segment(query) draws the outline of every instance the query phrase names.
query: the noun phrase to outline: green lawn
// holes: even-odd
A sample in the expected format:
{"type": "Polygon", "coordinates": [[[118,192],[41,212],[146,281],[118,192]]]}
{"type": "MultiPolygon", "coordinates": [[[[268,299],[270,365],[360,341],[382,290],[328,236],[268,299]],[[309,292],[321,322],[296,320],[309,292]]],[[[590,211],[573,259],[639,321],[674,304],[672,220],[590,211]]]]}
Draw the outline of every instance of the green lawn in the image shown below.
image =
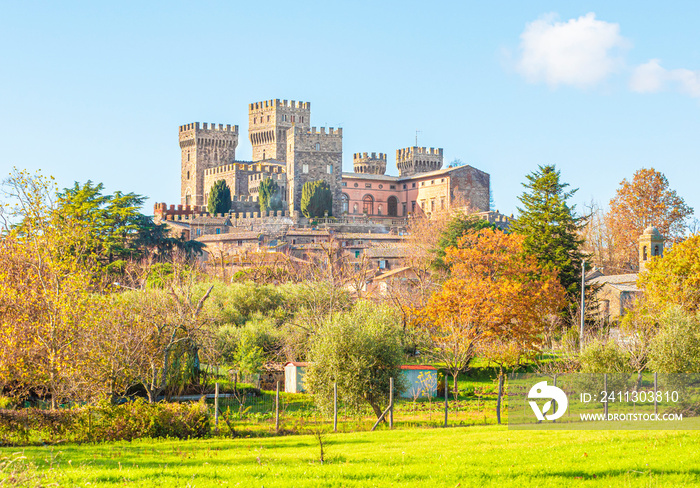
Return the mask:
{"type": "Polygon", "coordinates": [[[219,439],[188,441],[139,441],[128,443],[0,449],[0,458],[4,458],[0,486],[12,485],[11,474],[20,485],[46,486],[53,482],[61,486],[127,485],[132,486],[225,486],[280,487],[352,486],[499,487],[566,487],[571,486],[650,487],[700,486],[700,432],[626,431],[547,432],[509,431],[503,427],[479,426],[465,428],[400,430],[326,435],[326,463],[318,462],[319,452],[318,443],[312,436],[295,436],[225,440],[219,439]]]}

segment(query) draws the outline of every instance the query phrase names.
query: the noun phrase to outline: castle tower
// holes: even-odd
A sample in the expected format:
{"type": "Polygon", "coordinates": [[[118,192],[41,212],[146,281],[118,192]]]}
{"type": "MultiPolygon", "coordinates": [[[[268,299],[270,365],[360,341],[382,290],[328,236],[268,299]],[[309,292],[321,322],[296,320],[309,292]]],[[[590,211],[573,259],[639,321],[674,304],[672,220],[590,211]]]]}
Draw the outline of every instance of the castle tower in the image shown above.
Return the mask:
{"type": "Polygon", "coordinates": [[[410,176],[415,174],[433,171],[441,169],[443,162],[443,148],[438,148],[414,147],[416,146],[397,150],[396,155],[397,168],[399,169],[399,176],[410,176]]]}
{"type": "Polygon", "coordinates": [[[384,175],[386,170],[387,156],[383,153],[372,153],[369,156],[367,152],[362,153],[353,153],[353,164],[355,173],[359,173],[379,175],[384,175]]]}
{"type": "Polygon", "coordinates": [[[238,142],[238,126],[203,123],[200,129],[200,123],[196,122],[179,127],[179,141],[181,149],[181,205],[205,205],[204,196],[204,171],[210,168],[231,163],[235,160],[235,152],[238,142]]]}
{"type": "Polygon", "coordinates": [[[295,127],[288,130],[287,135],[288,144],[286,157],[287,197],[290,212],[301,211],[301,197],[303,185],[307,182],[323,180],[329,183],[333,196],[333,215],[337,216],[341,214],[342,198],[341,182],[342,174],[342,129],[329,128],[327,132],[325,127],[319,128],[304,129],[300,127],[295,127]]]}
{"type": "Polygon", "coordinates": [[[293,127],[298,127],[307,131],[310,126],[310,103],[275,99],[252,103],[249,106],[249,133],[250,141],[253,147],[253,161],[258,161],[272,159],[285,162],[287,151],[287,130],[293,127]]]}
{"type": "Polygon", "coordinates": [[[664,238],[654,226],[648,226],[639,238],[639,268],[642,272],[652,257],[663,257],[664,238]]]}

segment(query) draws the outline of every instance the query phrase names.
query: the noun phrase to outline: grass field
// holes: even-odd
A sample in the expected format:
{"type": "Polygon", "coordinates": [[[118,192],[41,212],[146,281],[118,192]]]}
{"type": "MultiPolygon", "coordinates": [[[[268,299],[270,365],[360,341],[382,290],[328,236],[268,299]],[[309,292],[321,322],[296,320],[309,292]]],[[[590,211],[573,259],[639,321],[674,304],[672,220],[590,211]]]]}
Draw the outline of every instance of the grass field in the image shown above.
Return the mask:
{"type": "Polygon", "coordinates": [[[0,485],[57,486],[152,486],[338,487],[397,486],[454,487],[588,487],[682,487],[700,486],[700,432],[626,431],[547,432],[509,431],[503,427],[479,426],[463,428],[399,430],[326,435],[326,462],[319,463],[319,443],[312,435],[228,440],[160,441],[142,440],[129,443],[0,449],[0,485]]]}

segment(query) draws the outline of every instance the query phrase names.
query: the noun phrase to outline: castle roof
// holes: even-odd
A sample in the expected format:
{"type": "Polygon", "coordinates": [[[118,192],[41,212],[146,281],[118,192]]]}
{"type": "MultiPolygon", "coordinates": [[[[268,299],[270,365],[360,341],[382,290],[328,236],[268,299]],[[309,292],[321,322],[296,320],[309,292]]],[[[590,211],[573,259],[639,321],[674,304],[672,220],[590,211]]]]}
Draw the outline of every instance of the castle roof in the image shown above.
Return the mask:
{"type": "Polygon", "coordinates": [[[417,173],[407,176],[376,175],[374,174],[365,173],[343,172],[341,177],[352,179],[354,178],[359,179],[374,180],[398,182],[403,181],[408,181],[416,179],[433,177],[447,174],[448,173],[469,168],[473,170],[477,169],[469,165],[456,166],[458,167],[447,168],[426,172],[417,173]]]}

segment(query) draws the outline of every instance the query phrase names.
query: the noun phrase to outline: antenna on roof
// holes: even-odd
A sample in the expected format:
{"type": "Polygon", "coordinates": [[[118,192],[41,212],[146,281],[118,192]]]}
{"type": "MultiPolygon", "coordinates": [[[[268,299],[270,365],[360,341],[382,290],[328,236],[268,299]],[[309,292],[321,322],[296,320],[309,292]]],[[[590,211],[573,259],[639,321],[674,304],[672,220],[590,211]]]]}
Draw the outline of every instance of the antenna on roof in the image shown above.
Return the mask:
{"type": "Polygon", "coordinates": [[[415,146],[418,147],[418,134],[423,132],[419,130],[416,130],[415,142],[415,146]]]}

